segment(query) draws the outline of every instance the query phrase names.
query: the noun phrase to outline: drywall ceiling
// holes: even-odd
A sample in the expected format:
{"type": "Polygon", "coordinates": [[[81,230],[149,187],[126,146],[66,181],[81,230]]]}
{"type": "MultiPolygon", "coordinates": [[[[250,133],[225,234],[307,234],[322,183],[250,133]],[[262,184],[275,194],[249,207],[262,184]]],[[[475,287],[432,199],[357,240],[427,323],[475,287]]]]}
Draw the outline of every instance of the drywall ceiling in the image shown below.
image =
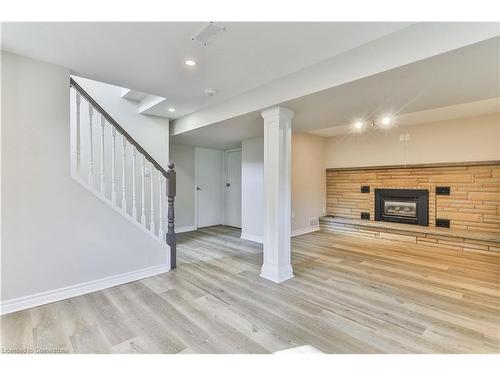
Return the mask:
{"type": "Polygon", "coordinates": [[[75,75],[167,98],[169,105],[177,109],[171,118],[176,118],[208,106],[214,105],[246,91],[402,29],[411,23],[295,23],[259,22],[221,23],[226,29],[206,47],[190,39],[207,23],[198,22],[126,23],[60,23],[48,22],[44,23],[2,23],[2,49],[69,68],[75,75]],[[186,69],[183,62],[186,58],[194,58],[198,63],[195,68],[186,69]],[[204,95],[204,88],[215,88],[218,94],[210,98],[204,95]]]}
{"type": "MultiPolygon", "coordinates": [[[[500,95],[500,38],[497,37],[443,54],[306,96],[279,104],[295,111],[293,126],[294,132],[311,132],[319,135],[331,136],[349,131],[349,125],[355,118],[374,119],[388,113],[401,118],[401,123],[412,124],[453,118],[454,114],[461,113],[465,116],[495,112],[500,112],[497,99],[500,95]]],[[[183,133],[172,137],[173,142],[219,148],[229,145],[234,148],[242,139],[263,135],[263,124],[259,111],[251,113],[222,121],[216,124],[183,133]]]]}
{"type": "Polygon", "coordinates": [[[263,136],[263,121],[259,111],[251,113],[223,121],[215,125],[202,127],[194,130],[170,137],[171,141],[175,143],[225,150],[241,147],[241,140],[263,136]]]}

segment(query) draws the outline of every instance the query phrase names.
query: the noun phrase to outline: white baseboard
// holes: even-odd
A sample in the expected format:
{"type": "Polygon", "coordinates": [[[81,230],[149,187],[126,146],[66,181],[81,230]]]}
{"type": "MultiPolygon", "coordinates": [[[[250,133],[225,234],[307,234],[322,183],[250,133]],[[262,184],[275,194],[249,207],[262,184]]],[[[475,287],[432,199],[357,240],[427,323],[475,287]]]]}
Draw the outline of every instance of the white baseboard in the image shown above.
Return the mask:
{"type": "Polygon", "coordinates": [[[244,233],[242,231],[240,238],[242,239],[251,241],[259,243],[263,243],[263,238],[260,236],[244,233]]]}
{"type": "Polygon", "coordinates": [[[293,237],[309,233],[317,231],[321,230],[320,229],[319,225],[317,226],[309,226],[307,227],[294,230],[291,232],[291,236],[293,237]]]}
{"type": "Polygon", "coordinates": [[[187,226],[175,228],[175,233],[181,233],[193,231],[197,230],[197,227],[193,225],[194,226],[187,226]]]}
{"type": "MultiPolygon", "coordinates": [[[[320,229],[319,225],[317,226],[311,226],[294,230],[291,233],[291,237],[293,237],[317,231],[321,230],[320,229]]],[[[259,243],[263,243],[263,237],[245,233],[242,232],[240,238],[243,239],[259,243]]]]}
{"type": "Polygon", "coordinates": [[[0,315],[3,315],[30,308],[89,293],[127,283],[148,277],[153,276],[170,271],[170,264],[164,264],[122,274],[104,278],[71,286],[49,291],[18,298],[8,300],[0,302],[0,315]]]}

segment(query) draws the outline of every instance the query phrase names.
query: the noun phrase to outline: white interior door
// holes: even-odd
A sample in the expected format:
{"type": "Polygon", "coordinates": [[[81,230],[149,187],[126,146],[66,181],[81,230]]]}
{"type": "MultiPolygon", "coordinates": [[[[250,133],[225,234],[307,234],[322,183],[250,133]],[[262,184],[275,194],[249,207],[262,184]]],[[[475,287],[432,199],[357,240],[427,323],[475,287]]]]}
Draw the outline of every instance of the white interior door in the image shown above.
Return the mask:
{"type": "Polygon", "coordinates": [[[225,152],[226,158],[226,165],[224,209],[224,224],[235,227],[241,228],[241,150],[236,150],[232,151],[225,152]]]}
{"type": "Polygon", "coordinates": [[[201,148],[195,148],[195,164],[196,194],[197,227],[203,227],[222,224],[223,191],[224,171],[224,151],[201,148]]]}

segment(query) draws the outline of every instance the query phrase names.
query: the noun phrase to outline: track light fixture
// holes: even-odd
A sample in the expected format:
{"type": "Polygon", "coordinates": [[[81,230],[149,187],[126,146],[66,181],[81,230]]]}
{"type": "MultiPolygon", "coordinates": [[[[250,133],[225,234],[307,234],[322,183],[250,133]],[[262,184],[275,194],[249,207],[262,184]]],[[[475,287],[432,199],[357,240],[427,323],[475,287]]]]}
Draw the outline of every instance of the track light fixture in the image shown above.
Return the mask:
{"type": "Polygon", "coordinates": [[[384,116],[380,118],[381,119],[377,121],[374,119],[368,121],[360,119],[355,120],[352,125],[355,131],[359,132],[365,129],[365,123],[369,123],[372,128],[378,127],[385,128],[389,127],[393,122],[393,117],[389,115],[384,115],[384,116]]]}

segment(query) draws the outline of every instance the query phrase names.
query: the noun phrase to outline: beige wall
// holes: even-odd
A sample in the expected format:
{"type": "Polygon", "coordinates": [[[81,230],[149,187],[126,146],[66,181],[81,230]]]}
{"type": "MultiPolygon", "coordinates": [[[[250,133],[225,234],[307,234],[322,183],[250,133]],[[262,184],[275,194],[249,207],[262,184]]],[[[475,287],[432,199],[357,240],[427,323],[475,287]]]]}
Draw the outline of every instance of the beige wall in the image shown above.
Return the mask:
{"type": "Polygon", "coordinates": [[[500,113],[474,117],[450,120],[411,126],[399,127],[384,131],[377,130],[369,131],[359,134],[352,134],[328,138],[326,144],[326,168],[354,167],[428,163],[500,160],[500,113]],[[400,134],[409,134],[409,141],[400,141],[400,134]]]}
{"type": "Polygon", "coordinates": [[[292,134],[292,141],[292,233],[309,229],[309,219],[319,217],[324,215],[326,192],[325,159],[325,138],[309,134],[292,134]]]}

